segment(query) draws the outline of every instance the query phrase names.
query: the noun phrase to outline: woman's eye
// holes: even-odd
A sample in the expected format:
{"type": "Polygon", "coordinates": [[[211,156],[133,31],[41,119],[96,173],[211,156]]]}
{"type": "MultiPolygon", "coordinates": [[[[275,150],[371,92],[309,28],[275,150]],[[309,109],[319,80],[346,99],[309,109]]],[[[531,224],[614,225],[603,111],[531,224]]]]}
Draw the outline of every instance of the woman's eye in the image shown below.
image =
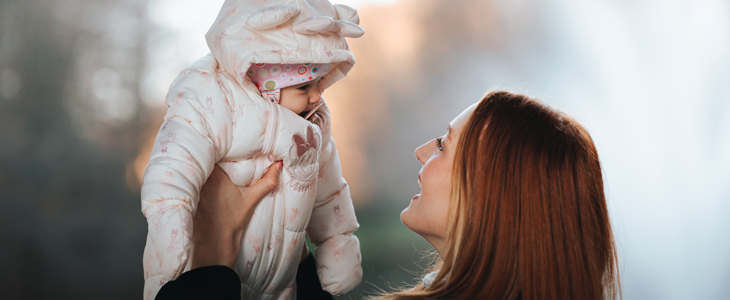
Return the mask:
{"type": "Polygon", "coordinates": [[[439,151],[443,151],[442,142],[442,138],[438,137],[440,138],[436,138],[437,148],[438,146],[439,151]]]}

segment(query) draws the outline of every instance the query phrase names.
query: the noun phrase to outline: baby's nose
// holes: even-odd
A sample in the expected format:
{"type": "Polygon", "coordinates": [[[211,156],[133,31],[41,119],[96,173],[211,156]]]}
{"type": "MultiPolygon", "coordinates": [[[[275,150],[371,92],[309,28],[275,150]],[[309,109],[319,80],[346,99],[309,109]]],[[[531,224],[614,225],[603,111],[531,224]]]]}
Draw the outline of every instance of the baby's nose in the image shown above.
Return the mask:
{"type": "Polygon", "coordinates": [[[315,93],[315,95],[311,97],[310,98],[310,103],[316,103],[320,101],[321,99],[321,93],[315,93]]]}

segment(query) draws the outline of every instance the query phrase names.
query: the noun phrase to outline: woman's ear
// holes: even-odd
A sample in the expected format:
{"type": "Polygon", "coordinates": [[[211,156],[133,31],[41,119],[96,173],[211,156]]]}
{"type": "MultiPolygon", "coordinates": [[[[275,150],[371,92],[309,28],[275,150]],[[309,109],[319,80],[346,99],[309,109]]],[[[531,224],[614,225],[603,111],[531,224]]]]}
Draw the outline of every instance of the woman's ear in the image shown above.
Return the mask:
{"type": "Polygon", "coordinates": [[[266,7],[251,14],[246,21],[246,25],[250,28],[258,30],[268,29],[277,26],[286,22],[300,13],[298,8],[289,4],[274,4],[266,7]]]}

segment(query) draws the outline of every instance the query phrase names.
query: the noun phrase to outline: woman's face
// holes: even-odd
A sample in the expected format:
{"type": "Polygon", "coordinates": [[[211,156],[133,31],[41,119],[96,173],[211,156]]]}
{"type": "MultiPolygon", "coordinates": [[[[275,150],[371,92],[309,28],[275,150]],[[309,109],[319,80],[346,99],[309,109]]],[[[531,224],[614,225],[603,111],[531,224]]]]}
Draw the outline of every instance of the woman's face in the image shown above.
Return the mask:
{"type": "Polygon", "coordinates": [[[434,139],[415,149],[415,156],[423,166],[418,175],[418,181],[422,192],[413,197],[410,204],[401,214],[401,220],[403,224],[426,239],[440,253],[447,226],[449,204],[451,196],[451,181],[452,169],[457,143],[464,126],[476,105],[476,103],[465,110],[448,124],[446,135],[434,139]]]}

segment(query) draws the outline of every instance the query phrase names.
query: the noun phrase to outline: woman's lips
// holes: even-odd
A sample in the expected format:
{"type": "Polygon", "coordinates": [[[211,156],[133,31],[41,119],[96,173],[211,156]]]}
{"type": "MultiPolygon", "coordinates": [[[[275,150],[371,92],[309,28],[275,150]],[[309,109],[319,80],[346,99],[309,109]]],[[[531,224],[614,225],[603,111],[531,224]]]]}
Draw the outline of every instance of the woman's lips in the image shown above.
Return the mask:
{"type": "Polygon", "coordinates": [[[417,183],[420,189],[421,188],[422,188],[421,178],[421,174],[419,172],[418,176],[418,180],[417,183]]]}
{"type": "Polygon", "coordinates": [[[418,200],[420,198],[420,194],[416,194],[418,195],[413,196],[412,201],[414,200],[418,200]]]}

